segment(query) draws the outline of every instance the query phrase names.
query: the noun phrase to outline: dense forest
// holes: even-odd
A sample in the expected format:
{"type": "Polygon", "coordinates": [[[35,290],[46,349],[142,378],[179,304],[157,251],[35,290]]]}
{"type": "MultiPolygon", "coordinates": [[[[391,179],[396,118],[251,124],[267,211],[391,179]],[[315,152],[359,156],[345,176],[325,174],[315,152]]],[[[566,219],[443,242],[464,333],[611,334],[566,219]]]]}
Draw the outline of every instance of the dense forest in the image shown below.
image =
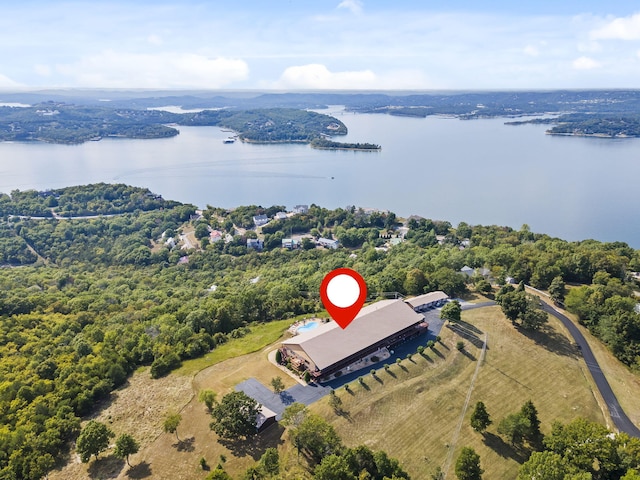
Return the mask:
{"type": "MultiPolygon", "coordinates": [[[[518,230],[506,227],[459,224],[413,217],[406,222],[408,231],[402,244],[385,248],[386,237],[397,234],[400,221],[393,213],[352,208],[329,210],[312,204],[306,213],[271,222],[260,232],[250,229],[240,236],[237,229],[258,213],[272,215],[284,207],[247,206],[231,210],[209,207],[196,217],[194,207],[170,201],[144,212],[132,199],[147,199],[146,191],[124,186],[91,185],[58,190],[41,201],[59,197],[74,212],[92,211],[93,201],[104,211],[125,211],[115,216],[83,219],[36,219],[2,216],[0,222],[0,258],[3,265],[0,287],[0,479],[41,479],[79,433],[80,420],[139,366],[148,364],[152,377],[165,375],[185,359],[198,357],[233,337],[241,336],[258,323],[321,311],[320,299],[308,293],[317,291],[324,275],[337,267],[350,267],[364,275],[372,299],[389,291],[408,296],[439,289],[455,297],[488,281],[502,285],[508,277],[554,293],[595,334],[599,336],[622,362],[640,371],[640,315],[635,311],[634,282],[629,272],[640,270],[640,253],[623,243],[571,242],[531,232],[526,225],[518,230]],[[221,228],[231,235],[232,241],[202,242],[192,249],[164,241],[187,229],[204,230],[221,228]],[[280,239],[294,232],[339,239],[343,247],[335,250],[312,247],[291,251],[281,248],[280,239]],[[260,253],[246,247],[246,240],[259,234],[265,238],[265,250],[260,253]],[[485,272],[471,277],[459,272],[465,265],[485,272]]],[[[29,196],[38,206],[44,191],[29,196]]]]}
{"type": "Polygon", "coordinates": [[[166,124],[201,126],[217,126],[234,129],[242,140],[257,142],[298,142],[307,143],[322,135],[345,135],[347,130],[344,124],[334,117],[309,111],[297,109],[210,110],[194,113],[177,114],[159,110],[143,110],[97,106],[84,106],[55,102],[47,102],[28,107],[0,107],[0,141],[41,141],[53,143],[76,144],[105,137],[119,137],[144,139],[170,137],[179,134],[178,130],[166,124]]]}

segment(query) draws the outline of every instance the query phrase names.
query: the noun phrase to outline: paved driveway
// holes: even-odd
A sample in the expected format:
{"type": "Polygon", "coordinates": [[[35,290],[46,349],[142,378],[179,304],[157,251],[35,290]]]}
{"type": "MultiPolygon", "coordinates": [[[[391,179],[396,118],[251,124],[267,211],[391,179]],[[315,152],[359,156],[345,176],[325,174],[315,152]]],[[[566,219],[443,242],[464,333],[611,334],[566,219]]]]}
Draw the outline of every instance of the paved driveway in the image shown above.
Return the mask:
{"type": "Polygon", "coordinates": [[[276,419],[280,421],[281,415],[285,408],[295,402],[301,403],[308,406],[329,393],[332,388],[313,384],[305,386],[298,384],[286,390],[279,394],[276,394],[253,377],[235,386],[236,391],[242,391],[277,414],[276,419]]]}

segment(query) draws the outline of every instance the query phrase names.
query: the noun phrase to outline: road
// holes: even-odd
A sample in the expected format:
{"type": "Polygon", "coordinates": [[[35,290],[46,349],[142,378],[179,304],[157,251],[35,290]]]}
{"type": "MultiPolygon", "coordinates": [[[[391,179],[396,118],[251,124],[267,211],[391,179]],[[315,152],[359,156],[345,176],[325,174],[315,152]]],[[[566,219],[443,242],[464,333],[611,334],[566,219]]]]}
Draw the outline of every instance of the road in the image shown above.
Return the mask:
{"type": "Polygon", "coordinates": [[[620,405],[597,361],[587,341],[581,332],[571,320],[551,306],[544,302],[542,306],[543,310],[559,319],[573,337],[576,344],[581,351],[582,355],[595,383],[601,394],[608,408],[612,419],[617,429],[630,435],[635,437],[640,438],[640,430],[628,417],[620,405]]]}

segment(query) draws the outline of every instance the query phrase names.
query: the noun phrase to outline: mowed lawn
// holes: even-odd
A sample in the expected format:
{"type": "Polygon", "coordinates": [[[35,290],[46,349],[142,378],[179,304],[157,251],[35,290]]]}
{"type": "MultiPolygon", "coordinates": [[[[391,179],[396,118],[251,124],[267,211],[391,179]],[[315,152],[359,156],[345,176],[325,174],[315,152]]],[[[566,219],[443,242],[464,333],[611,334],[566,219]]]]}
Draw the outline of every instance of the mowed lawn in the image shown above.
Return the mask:
{"type": "MultiPolygon", "coordinates": [[[[549,432],[553,420],[568,421],[578,416],[602,422],[603,416],[583,372],[582,363],[571,343],[557,328],[555,322],[551,322],[546,332],[528,336],[517,331],[501,314],[498,306],[463,312],[463,327],[470,334],[481,340],[488,334],[488,347],[485,360],[481,367],[452,457],[448,478],[454,478],[453,467],[459,451],[464,446],[471,446],[479,453],[486,478],[515,478],[523,453],[514,450],[497,436],[497,424],[506,414],[517,411],[530,398],[539,411],[543,432],[549,432]],[[473,407],[479,399],[484,402],[494,422],[485,438],[469,428],[469,418],[473,407]]],[[[389,373],[381,369],[376,375],[377,379],[365,372],[366,388],[355,381],[351,386],[352,394],[341,389],[338,393],[344,404],[346,415],[338,416],[332,410],[325,399],[312,406],[313,410],[328,418],[335,427],[347,445],[365,444],[374,449],[382,449],[399,460],[413,478],[429,478],[436,468],[445,464],[480,352],[481,341],[470,342],[445,326],[442,331],[442,344],[437,347],[439,354],[426,350],[428,359],[416,354],[411,361],[404,359],[401,367],[392,364],[389,373]],[[456,351],[455,344],[462,338],[467,354],[456,351]]]]}

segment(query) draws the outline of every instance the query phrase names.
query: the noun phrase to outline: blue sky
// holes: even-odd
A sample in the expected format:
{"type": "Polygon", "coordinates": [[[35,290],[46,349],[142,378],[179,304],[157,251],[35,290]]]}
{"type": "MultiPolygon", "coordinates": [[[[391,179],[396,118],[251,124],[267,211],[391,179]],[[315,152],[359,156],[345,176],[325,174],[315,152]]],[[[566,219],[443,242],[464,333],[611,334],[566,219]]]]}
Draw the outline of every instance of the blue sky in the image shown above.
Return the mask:
{"type": "Polygon", "coordinates": [[[56,87],[141,88],[178,89],[367,89],[372,90],[614,88],[640,88],[640,3],[617,1],[463,1],[284,0],[210,1],[27,1],[3,2],[0,23],[0,89],[56,87]]]}

